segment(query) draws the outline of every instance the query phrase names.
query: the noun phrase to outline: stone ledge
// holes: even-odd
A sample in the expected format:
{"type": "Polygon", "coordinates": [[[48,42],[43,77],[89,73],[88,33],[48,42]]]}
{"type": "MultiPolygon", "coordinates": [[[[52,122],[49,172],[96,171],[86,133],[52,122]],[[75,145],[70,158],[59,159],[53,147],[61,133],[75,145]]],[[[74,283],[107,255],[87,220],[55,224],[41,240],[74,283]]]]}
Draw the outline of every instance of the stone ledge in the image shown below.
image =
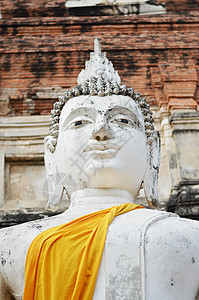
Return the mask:
{"type": "Polygon", "coordinates": [[[31,138],[31,139],[35,138],[42,139],[42,144],[43,142],[43,138],[47,135],[49,128],[49,120],[50,116],[46,116],[16,116],[4,117],[0,117],[0,140],[15,139],[24,139],[31,138]]]}
{"type": "Polygon", "coordinates": [[[179,110],[173,110],[171,114],[170,120],[170,124],[173,125],[173,133],[189,131],[199,131],[199,112],[196,111],[191,109],[187,110],[186,109],[182,110],[178,109],[179,110]]]}
{"type": "Polygon", "coordinates": [[[39,210],[33,209],[24,209],[22,210],[0,210],[0,229],[3,228],[11,226],[18,225],[22,223],[45,218],[60,214],[61,213],[66,210],[64,209],[59,209],[58,211],[51,213],[53,212],[48,212],[44,209],[39,210]]]}
{"type": "Polygon", "coordinates": [[[196,220],[199,220],[199,181],[188,181],[184,182],[180,182],[179,186],[174,190],[167,204],[166,210],[169,212],[172,212],[177,214],[181,217],[188,218],[196,220]]]}
{"type": "Polygon", "coordinates": [[[185,119],[187,122],[187,118],[189,120],[194,120],[195,122],[199,122],[199,112],[198,112],[194,110],[178,110],[180,109],[173,111],[171,117],[171,119],[170,119],[172,123],[177,121],[179,123],[185,123],[185,119]]]}

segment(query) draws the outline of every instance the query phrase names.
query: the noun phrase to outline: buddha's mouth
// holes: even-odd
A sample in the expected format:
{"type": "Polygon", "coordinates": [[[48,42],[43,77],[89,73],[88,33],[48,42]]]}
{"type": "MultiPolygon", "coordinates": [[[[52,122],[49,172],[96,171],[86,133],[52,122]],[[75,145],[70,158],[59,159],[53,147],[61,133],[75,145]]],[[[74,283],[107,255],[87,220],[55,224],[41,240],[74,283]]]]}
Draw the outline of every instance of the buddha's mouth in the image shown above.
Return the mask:
{"type": "Polygon", "coordinates": [[[103,152],[107,152],[107,153],[109,152],[121,150],[119,149],[121,148],[113,143],[109,142],[108,143],[106,142],[101,142],[95,143],[97,142],[92,142],[90,143],[85,147],[84,152],[96,152],[98,153],[103,152]]]}
{"type": "Polygon", "coordinates": [[[111,149],[108,149],[104,150],[91,150],[86,153],[90,155],[89,156],[90,158],[103,160],[104,159],[111,159],[115,157],[117,155],[118,151],[119,150],[111,149]]]}
{"type": "Polygon", "coordinates": [[[95,143],[97,142],[91,142],[85,147],[84,152],[85,152],[94,159],[110,159],[115,157],[120,149],[120,147],[110,142],[101,142],[95,143]]]}

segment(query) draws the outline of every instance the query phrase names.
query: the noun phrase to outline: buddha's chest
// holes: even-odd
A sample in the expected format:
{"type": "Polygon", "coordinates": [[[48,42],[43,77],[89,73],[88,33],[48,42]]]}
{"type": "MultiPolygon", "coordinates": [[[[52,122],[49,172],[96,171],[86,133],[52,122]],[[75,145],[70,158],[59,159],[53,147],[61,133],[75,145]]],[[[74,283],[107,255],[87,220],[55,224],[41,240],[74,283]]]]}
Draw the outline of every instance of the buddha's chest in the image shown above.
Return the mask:
{"type": "Polygon", "coordinates": [[[140,228],[139,224],[135,224],[134,228],[131,229],[126,219],[124,224],[120,223],[121,217],[117,217],[109,227],[106,239],[105,246],[98,274],[93,300],[112,299],[116,300],[129,299],[141,299],[141,279],[140,256],[140,228]]]}

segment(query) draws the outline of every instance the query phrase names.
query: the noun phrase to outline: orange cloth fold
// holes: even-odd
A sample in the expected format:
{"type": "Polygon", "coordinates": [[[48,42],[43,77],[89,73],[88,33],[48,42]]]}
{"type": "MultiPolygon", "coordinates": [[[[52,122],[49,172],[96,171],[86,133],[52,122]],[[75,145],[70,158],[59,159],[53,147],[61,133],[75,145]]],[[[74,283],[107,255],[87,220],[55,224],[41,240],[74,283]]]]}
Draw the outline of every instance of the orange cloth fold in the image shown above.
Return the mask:
{"type": "Polygon", "coordinates": [[[92,299],[94,292],[97,275],[100,264],[106,238],[107,230],[109,225],[115,216],[143,207],[138,205],[129,203],[120,205],[99,211],[83,216],[68,223],[51,228],[38,235],[33,241],[29,248],[26,259],[25,276],[24,300],[87,300],[92,299]]]}

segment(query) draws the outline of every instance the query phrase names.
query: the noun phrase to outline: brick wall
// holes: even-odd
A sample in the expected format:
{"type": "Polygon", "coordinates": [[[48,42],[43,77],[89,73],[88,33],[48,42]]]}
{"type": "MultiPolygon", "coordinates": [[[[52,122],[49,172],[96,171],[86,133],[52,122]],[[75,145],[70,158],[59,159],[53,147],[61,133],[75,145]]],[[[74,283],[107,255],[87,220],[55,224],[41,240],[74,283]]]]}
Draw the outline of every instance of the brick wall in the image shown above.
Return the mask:
{"type": "Polygon", "coordinates": [[[58,95],[55,90],[63,89],[75,85],[77,75],[84,66],[84,61],[89,57],[89,53],[93,48],[93,41],[95,37],[100,37],[103,50],[108,52],[108,57],[112,60],[122,79],[128,86],[133,86],[143,94],[152,105],[162,105],[162,100],[168,109],[177,104],[178,98],[190,98],[186,105],[196,108],[198,100],[197,73],[199,69],[198,58],[198,20],[199,12],[189,13],[182,21],[182,15],[145,16],[128,16],[124,18],[119,16],[108,17],[104,16],[98,17],[75,17],[61,18],[63,17],[1,19],[0,23],[1,33],[0,57],[1,77],[1,115],[48,114],[54,101],[58,95]],[[169,95],[176,82],[184,82],[184,94],[173,95],[171,100],[169,95]],[[157,87],[156,80],[160,83],[157,87]],[[158,91],[161,95],[157,95],[158,91]]]}

